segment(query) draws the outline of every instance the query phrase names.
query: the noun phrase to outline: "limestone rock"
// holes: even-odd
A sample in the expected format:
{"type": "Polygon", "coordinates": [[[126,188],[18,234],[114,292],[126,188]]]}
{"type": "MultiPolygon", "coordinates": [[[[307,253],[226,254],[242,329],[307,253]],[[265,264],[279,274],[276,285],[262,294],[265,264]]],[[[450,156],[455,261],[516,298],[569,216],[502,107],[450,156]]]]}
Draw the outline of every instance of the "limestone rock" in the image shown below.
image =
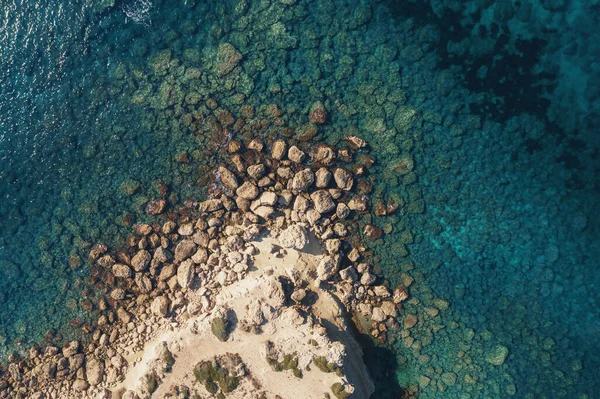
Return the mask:
{"type": "Polygon", "coordinates": [[[182,288],[186,288],[190,287],[194,279],[194,265],[192,259],[187,259],[178,266],[177,273],[177,281],[182,288]]]}
{"type": "Polygon", "coordinates": [[[295,174],[292,181],[292,189],[299,191],[307,191],[314,182],[315,178],[314,174],[311,169],[307,168],[295,174]]]}
{"type": "Polygon", "coordinates": [[[180,262],[192,256],[195,252],[197,247],[193,240],[189,239],[185,239],[178,243],[175,250],[174,258],[176,262],[180,262]]]}
{"type": "Polygon", "coordinates": [[[237,179],[234,173],[232,172],[228,169],[224,167],[220,167],[216,170],[218,171],[218,175],[222,184],[231,189],[237,189],[239,186],[237,179]]]}
{"type": "Polygon", "coordinates": [[[306,157],[306,154],[296,146],[292,146],[288,151],[288,157],[292,162],[296,163],[300,163],[304,161],[306,157]]]}
{"type": "Polygon", "coordinates": [[[247,172],[249,176],[255,179],[259,179],[265,175],[266,169],[264,165],[262,164],[255,164],[257,165],[252,165],[247,168],[247,172]]]}
{"type": "Polygon", "coordinates": [[[322,214],[327,213],[333,211],[336,207],[336,205],[328,191],[324,190],[318,190],[313,192],[310,197],[314,204],[315,209],[322,214]]]}
{"type": "Polygon", "coordinates": [[[152,313],[156,315],[161,317],[165,317],[168,312],[170,302],[168,298],[164,296],[157,296],[153,301],[151,305],[151,309],[152,313]]]}
{"type": "Polygon", "coordinates": [[[284,156],[286,151],[287,145],[285,141],[280,139],[278,139],[273,142],[271,154],[272,158],[279,160],[283,159],[284,156]]]}
{"type": "Polygon", "coordinates": [[[350,191],[353,185],[353,178],[351,173],[342,168],[337,168],[334,172],[334,179],[336,183],[337,187],[345,191],[350,191]]]}
{"type": "Polygon", "coordinates": [[[256,185],[250,182],[245,182],[236,190],[236,194],[240,197],[244,199],[251,200],[255,199],[259,194],[259,190],[256,186],[256,185]]]}
{"type": "Polygon", "coordinates": [[[325,188],[328,186],[332,176],[331,172],[328,172],[330,171],[323,167],[319,169],[318,169],[315,175],[316,175],[316,179],[315,183],[316,187],[321,188],[325,188]]]}
{"type": "Polygon", "coordinates": [[[281,232],[279,236],[279,241],[282,246],[286,248],[292,248],[300,250],[304,248],[308,243],[308,236],[306,230],[301,226],[296,224],[290,226],[286,229],[281,232]]]}
{"type": "Polygon", "coordinates": [[[151,260],[151,256],[149,252],[145,250],[140,250],[134,256],[131,261],[132,267],[133,267],[135,271],[139,272],[145,270],[149,264],[151,260]]]}

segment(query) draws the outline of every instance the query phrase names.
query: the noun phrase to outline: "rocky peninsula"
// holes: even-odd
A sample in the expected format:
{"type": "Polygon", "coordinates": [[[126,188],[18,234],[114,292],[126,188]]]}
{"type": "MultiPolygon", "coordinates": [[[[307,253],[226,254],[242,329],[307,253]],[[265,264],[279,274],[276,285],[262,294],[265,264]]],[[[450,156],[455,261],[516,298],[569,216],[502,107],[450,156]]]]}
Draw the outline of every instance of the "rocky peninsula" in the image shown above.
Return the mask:
{"type": "MultiPolygon", "coordinates": [[[[392,288],[375,274],[368,250],[360,243],[360,235],[379,238],[384,232],[372,225],[357,233],[353,222],[373,206],[378,216],[396,211],[394,202],[370,204],[368,170],[375,161],[369,154],[366,141],[351,135],[340,148],[276,139],[267,144],[255,138],[246,142],[232,140],[227,143],[228,162],[214,171],[206,201],[188,200],[180,209],[173,209],[163,197],[148,202],[145,212],[157,222],[136,224],[125,248],[116,252],[98,243],[89,252],[93,278],[103,282],[104,293],[89,299],[89,308],[98,312],[97,322],[80,327],[89,334],[89,340],[65,342],[63,346],[32,346],[27,357],[13,356],[0,379],[0,398],[261,398],[369,398],[374,389],[355,335],[357,328],[383,340],[388,328],[398,328],[396,317],[408,295],[406,286],[392,288]]],[[[318,103],[311,109],[311,123],[321,123],[326,114],[318,103]]]]}

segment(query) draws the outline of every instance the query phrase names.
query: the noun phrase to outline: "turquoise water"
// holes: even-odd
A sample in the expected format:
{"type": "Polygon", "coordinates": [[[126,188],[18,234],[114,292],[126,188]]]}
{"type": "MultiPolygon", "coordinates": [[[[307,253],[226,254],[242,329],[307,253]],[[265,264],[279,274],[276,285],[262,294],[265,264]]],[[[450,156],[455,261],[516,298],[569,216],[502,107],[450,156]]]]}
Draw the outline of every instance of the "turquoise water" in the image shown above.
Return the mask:
{"type": "Polygon", "coordinates": [[[312,102],[322,101],[328,109],[328,122],[315,138],[334,143],[350,133],[367,138],[377,159],[373,198],[393,199],[402,205],[395,215],[371,218],[387,232],[383,240],[372,242],[381,272],[395,284],[413,282],[404,312],[417,315],[419,323],[408,331],[390,332],[390,347],[368,346],[367,359],[378,388],[374,398],[397,397],[400,390],[418,390],[417,397],[470,398],[594,398],[599,390],[600,319],[598,221],[598,157],[597,72],[590,61],[598,44],[592,13],[583,4],[565,2],[473,4],[432,1],[427,3],[375,1],[164,1],[136,0],[116,3],[3,1],[0,22],[0,284],[0,344],[2,353],[43,340],[49,328],[70,337],[69,321],[93,320],[93,312],[84,311],[83,288],[92,299],[95,292],[86,258],[90,245],[101,242],[114,246],[124,243],[132,222],[143,220],[146,201],[164,195],[174,207],[202,194],[217,151],[230,135],[284,136],[283,126],[301,130],[312,102]],[[230,43],[244,57],[229,73],[219,73],[219,45],[230,43]],[[208,115],[214,107],[230,110],[234,120],[219,112],[225,131],[208,115]],[[500,347],[509,350],[502,364],[491,364],[500,347]],[[407,157],[414,159],[414,171],[403,172],[407,157]],[[275,118],[271,104],[276,104],[282,114],[275,118]],[[232,123],[241,116],[246,125],[232,123]]]}

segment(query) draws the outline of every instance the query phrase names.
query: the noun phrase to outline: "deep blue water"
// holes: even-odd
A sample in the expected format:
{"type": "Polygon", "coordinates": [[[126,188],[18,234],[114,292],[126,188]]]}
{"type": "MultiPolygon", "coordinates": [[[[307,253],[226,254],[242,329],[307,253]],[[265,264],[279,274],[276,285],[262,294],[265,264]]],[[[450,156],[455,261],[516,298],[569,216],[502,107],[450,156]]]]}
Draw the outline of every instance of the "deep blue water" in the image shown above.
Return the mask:
{"type": "MultiPolygon", "coordinates": [[[[68,335],[76,333],[67,328],[69,320],[91,318],[80,306],[89,271],[86,260],[90,245],[101,242],[117,247],[128,236],[130,220],[143,220],[144,204],[166,186],[173,206],[202,193],[205,176],[214,162],[215,138],[210,120],[202,120],[213,100],[236,116],[251,105],[261,119],[268,104],[278,104],[285,123],[293,129],[306,122],[306,111],[313,101],[323,101],[331,115],[319,138],[334,143],[347,134],[358,134],[368,140],[377,159],[374,196],[405,203],[395,215],[373,218],[387,233],[384,240],[373,243],[382,273],[395,284],[414,279],[404,312],[418,315],[419,323],[408,331],[392,333],[392,352],[372,348],[366,354],[378,387],[376,398],[392,397],[391,389],[419,387],[418,398],[593,398],[600,389],[600,319],[598,219],[598,138],[599,70],[593,62],[599,40],[591,4],[565,2],[470,4],[432,1],[423,5],[408,1],[162,1],[136,0],[115,3],[3,1],[0,19],[0,333],[0,350],[3,354],[21,344],[39,342],[50,328],[68,335]],[[213,73],[218,45],[229,42],[245,56],[237,69],[224,77],[213,73]],[[501,345],[509,354],[501,365],[492,365],[487,359],[501,345]],[[414,159],[414,171],[403,175],[394,167],[409,155],[414,159]]],[[[280,134],[275,125],[266,134],[280,134]]]]}

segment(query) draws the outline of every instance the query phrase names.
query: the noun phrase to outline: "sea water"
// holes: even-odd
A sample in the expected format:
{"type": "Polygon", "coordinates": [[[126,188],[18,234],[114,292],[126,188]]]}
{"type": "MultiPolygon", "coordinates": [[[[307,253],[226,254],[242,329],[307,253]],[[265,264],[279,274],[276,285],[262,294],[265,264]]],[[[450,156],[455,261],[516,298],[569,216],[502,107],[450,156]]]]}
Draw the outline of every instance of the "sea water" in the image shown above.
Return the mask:
{"type": "MultiPolygon", "coordinates": [[[[404,389],[418,389],[421,398],[594,398],[599,390],[600,316],[597,184],[598,71],[592,61],[597,37],[592,6],[566,1],[472,3],[467,2],[239,0],[217,1],[1,1],[0,24],[0,346],[2,356],[46,339],[48,330],[67,338],[78,334],[75,326],[94,317],[84,302],[95,297],[86,256],[92,244],[124,245],[132,223],[148,219],[143,210],[148,200],[164,194],[173,207],[203,195],[219,144],[201,110],[224,107],[234,114],[268,115],[276,104],[286,125],[295,130],[304,124],[312,102],[325,102],[329,120],[316,138],[333,144],[353,133],[368,140],[375,158],[373,198],[392,199],[401,206],[392,216],[365,216],[385,231],[383,239],[366,243],[375,250],[378,269],[391,283],[408,285],[411,298],[405,303],[399,321],[417,318],[416,326],[388,333],[388,346],[365,341],[366,360],[377,386],[375,398],[397,397],[404,389]],[[215,73],[219,44],[229,43],[244,55],[237,69],[224,76],[215,73]]],[[[274,125],[268,134],[281,134],[274,125]]]]}

